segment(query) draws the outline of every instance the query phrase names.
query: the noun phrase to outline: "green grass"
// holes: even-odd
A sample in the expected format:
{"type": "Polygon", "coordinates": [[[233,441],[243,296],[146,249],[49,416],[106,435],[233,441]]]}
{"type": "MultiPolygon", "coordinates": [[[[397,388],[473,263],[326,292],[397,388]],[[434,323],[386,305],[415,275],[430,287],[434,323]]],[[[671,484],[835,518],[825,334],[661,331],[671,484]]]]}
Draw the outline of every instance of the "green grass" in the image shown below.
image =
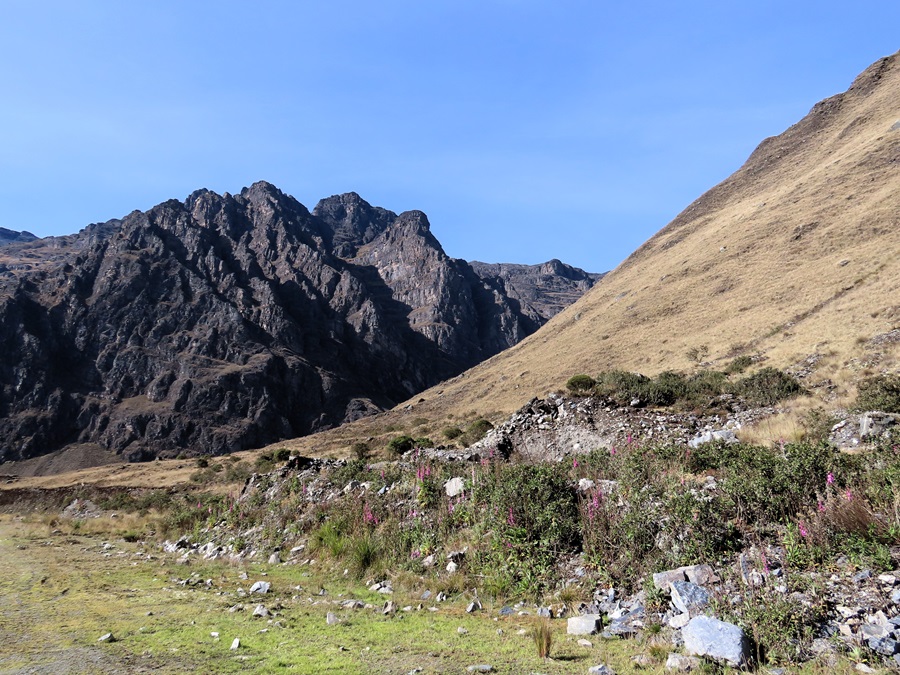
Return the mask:
{"type": "MultiPolygon", "coordinates": [[[[499,605],[485,604],[485,611],[467,615],[465,593],[441,604],[438,613],[425,610],[382,615],[375,609],[345,610],[330,601],[356,599],[380,607],[386,598],[327,566],[256,564],[237,565],[219,561],[178,564],[173,556],[161,555],[157,549],[97,535],[51,534],[45,524],[16,522],[5,516],[0,521],[0,554],[5,566],[0,585],[0,668],[6,671],[41,665],[72,673],[117,669],[125,673],[144,668],[163,673],[406,673],[418,667],[425,673],[465,673],[466,665],[489,662],[498,673],[541,672],[551,674],[584,673],[592,665],[608,663],[620,674],[636,672],[630,658],[640,653],[656,654],[659,662],[639,672],[661,674],[668,647],[649,634],[645,640],[605,640],[592,635],[592,648],[582,647],[565,632],[566,620],[547,621],[553,639],[549,660],[538,658],[531,633],[537,619],[533,616],[498,616],[499,605]],[[273,591],[256,599],[237,597],[237,590],[259,579],[270,581],[273,591]],[[274,610],[281,627],[250,615],[257,601],[274,610]],[[193,574],[212,585],[181,586],[176,582],[193,574]],[[99,645],[97,637],[111,631],[118,641],[99,645]],[[326,626],[325,615],[330,611],[338,615],[340,624],[326,626]],[[244,612],[228,613],[228,608],[239,602],[247,607],[244,612]],[[241,648],[233,653],[229,648],[234,637],[240,637],[241,648]],[[102,542],[110,541],[114,548],[104,552],[102,542]]],[[[421,579],[422,587],[400,588],[392,598],[398,606],[415,605],[428,582],[421,579]]],[[[853,673],[852,664],[843,660],[833,669],[809,663],[794,672],[806,674],[853,673]]]]}

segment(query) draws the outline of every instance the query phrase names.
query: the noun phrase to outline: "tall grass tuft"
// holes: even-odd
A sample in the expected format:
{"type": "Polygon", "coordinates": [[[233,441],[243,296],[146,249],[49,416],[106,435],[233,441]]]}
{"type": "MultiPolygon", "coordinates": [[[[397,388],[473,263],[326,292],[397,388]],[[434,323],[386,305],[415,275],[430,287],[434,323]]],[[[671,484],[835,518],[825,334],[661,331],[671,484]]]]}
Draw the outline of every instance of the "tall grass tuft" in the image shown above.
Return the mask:
{"type": "Polygon", "coordinates": [[[547,659],[550,653],[552,644],[552,629],[550,621],[546,619],[542,619],[533,625],[530,632],[531,636],[534,641],[537,651],[538,657],[542,659],[547,659]]]}

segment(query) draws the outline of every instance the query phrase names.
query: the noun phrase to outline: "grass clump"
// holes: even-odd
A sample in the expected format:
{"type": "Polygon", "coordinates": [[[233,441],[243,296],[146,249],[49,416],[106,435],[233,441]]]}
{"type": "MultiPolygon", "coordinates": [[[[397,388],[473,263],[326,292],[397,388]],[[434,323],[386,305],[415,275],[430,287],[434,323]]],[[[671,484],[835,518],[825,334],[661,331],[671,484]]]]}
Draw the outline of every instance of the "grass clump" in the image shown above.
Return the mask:
{"type": "Polygon", "coordinates": [[[536,648],[538,658],[543,659],[547,659],[550,654],[553,639],[552,628],[550,621],[546,619],[542,619],[533,624],[530,633],[536,648]]]}

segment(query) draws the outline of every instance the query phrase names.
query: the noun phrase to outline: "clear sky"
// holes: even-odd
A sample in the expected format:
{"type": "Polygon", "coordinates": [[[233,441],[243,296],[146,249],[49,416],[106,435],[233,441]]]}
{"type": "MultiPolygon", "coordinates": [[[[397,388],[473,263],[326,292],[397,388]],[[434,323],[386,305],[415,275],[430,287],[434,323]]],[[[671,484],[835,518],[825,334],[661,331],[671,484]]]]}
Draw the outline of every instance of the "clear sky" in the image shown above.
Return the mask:
{"type": "Polygon", "coordinates": [[[900,3],[817,1],[620,2],[555,0],[203,1],[0,0],[0,226],[44,235],[62,234],[204,188],[233,193],[257,180],[267,179],[311,208],[320,198],[353,190],[372,203],[398,212],[417,208],[428,214],[434,232],[450,255],[471,260],[537,263],[554,257],[593,271],[609,270],[704,191],[736,170],[760,141],[799,120],[818,100],[847,89],[855,76],[876,59],[900,49],[900,3]]]}

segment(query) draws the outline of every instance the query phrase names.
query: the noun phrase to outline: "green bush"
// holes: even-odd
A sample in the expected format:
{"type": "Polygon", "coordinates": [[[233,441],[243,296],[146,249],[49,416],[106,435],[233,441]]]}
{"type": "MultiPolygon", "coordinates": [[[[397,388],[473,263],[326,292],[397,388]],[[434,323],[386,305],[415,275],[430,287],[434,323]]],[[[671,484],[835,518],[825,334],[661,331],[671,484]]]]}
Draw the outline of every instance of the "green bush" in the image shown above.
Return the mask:
{"type": "Polygon", "coordinates": [[[493,424],[485,419],[481,418],[468,425],[465,431],[459,438],[460,442],[465,446],[471,445],[482,439],[486,435],[489,430],[493,429],[493,424]]]}
{"type": "Polygon", "coordinates": [[[753,362],[751,357],[746,355],[739,356],[732,360],[725,368],[725,373],[730,375],[743,373],[753,362]]]}
{"type": "Polygon", "coordinates": [[[356,460],[366,460],[371,454],[371,448],[366,442],[354,442],[349,449],[356,460]]]}
{"type": "Polygon", "coordinates": [[[287,448],[278,448],[274,453],[273,457],[274,461],[278,463],[287,462],[291,456],[291,451],[287,448]]]}
{"type": "Polygon", "coordinates": [[[436,447],[434,443],[430,438],[426,437],[419,437],[414,440],[414,447],[423,448],[431,448],[436,447]]]}
{"type": "Polygon", "coordinates": [[[735,387],[735,392],[752,405],[767,406],[776,404],[781,401],[801,394],[804,390],[798,381],[790,375],[771,367],[765,367],[755,373],[740,380],[735,387]]]}
{"type": "Polygon", "coordinates": [[[596,384],[596,381],[590,376],[583,374],[571,376],[566,383],[567,389],[574,394],[582,394],[590,392],[596,384]]]}
{"type": "Polygon", "coordinates": [[[448,440],[453,440],[463,435],[463,431],[459,428],[454,426],[443,428],[442,435],[448,440]]]}
{"type": "Polygon", "coordinates": [[[415,439],[408,435],[401,435],[393,438],[388,444],[387,449],[393,454],[400,455],[412,449],[415,445],[415,439]]]}
{"type": "Polygon", "coordinates": [[[879,375],[862,380],[858,385],[858,393],[855,408],[860,411],[880,411],[892,413],[900,413],[900,375],[879,375]]]}

